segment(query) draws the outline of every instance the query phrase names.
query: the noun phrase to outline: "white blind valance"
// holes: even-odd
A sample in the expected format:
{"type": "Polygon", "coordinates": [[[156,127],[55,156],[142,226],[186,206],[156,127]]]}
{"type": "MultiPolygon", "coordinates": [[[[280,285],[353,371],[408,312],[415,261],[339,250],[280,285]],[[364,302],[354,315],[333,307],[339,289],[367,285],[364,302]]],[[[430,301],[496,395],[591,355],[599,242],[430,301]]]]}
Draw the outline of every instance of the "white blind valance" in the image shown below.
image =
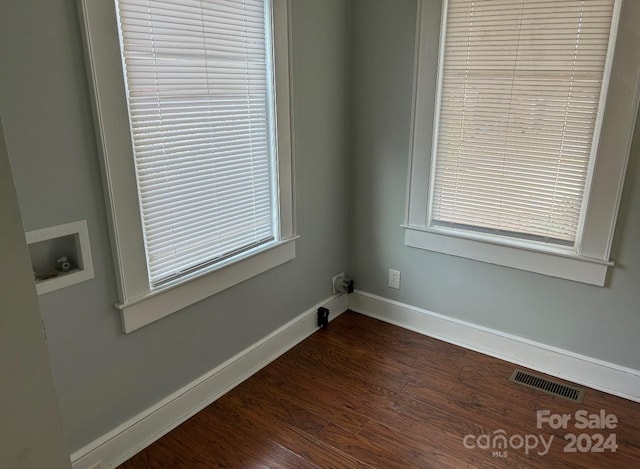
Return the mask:
{"type": "Polygon", "coordinates": [[[435,160],[430,209],[431,225],[457,227],[573,246],[580,226],[583,201],[589,172],[612,22],[614,0],[448,0],[441,71],[440,96],[435,145],[435,160]]]}
{"type": "Polygon", "coordinates": [[[270,22],[270,3],[266,0],[225,1],[221,0],[117,0],[129,114],[150,283],[157,286],[212,264],[239,252],[274,239],[274,187],[273,176],[275,161],[270,22]]]}

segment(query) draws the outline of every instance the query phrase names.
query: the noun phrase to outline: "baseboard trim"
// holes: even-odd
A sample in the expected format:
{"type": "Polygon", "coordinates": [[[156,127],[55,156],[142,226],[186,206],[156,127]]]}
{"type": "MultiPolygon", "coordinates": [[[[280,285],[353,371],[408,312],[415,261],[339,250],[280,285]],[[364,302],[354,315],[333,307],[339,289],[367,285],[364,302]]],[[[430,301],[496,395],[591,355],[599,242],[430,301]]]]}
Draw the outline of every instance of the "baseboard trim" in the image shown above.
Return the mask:
{"type": "Polygon", "coordinates": [[[331,310],[330,321],[348,309],[348,295],[337,294],[312,307],[275,331],[217,367],[121,425],[71,455],[72,469],[113,468],[120,464],[158,439],[219,398],[309,336],[318,329],[316,311],[321,305],[331,310]]]}
{"type": "Polygon", "coordinates": [[[555,347],[439,314],[362,291],[355,291],[349,298],[349,309],[353,311],[453,344],[585,386],[640,403],[640,371],[624,367],[555,347]]]}
{"type": "Polygon", "coordinates": [[[321,305],[330,308],[332,320],[348,309],[437,339],[554,376],[640,403],[640,371],[607,362],[429,311],[365,292],[356,290],[352,295],[335,295],[312,307],[275,331],[220,365],[71,455],[72,469],[114,468],[164,435],[213,402],[302,341],[318,329],[316,311],[321,305]]]}

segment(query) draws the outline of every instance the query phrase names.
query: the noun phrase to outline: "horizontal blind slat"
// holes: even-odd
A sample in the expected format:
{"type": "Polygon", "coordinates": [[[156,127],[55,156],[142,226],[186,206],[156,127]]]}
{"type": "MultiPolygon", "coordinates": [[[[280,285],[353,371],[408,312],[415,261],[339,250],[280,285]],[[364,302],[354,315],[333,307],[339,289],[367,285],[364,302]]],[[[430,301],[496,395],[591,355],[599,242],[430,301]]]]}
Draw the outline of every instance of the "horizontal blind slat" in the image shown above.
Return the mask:
{"type": "Polygon", "coordinates": [[[271,114],[270,78],[266,22],[268,2],[264,0],[246,0],[242,2],[185,0],[117,0],[121,41],[140,206],[151,285],[160,285],[240,250],[273,239],[273,203],[271,114]]]}
{"type": "Polygon", "coordinates": [[[467,226],[571,242],[575,242],[590,159],[613,13],[613,0],[487,0],[480,2],[468,0],[449,0],[448,5],[441,72],[440,99],[430,215],[431,223],[467,226]]]}

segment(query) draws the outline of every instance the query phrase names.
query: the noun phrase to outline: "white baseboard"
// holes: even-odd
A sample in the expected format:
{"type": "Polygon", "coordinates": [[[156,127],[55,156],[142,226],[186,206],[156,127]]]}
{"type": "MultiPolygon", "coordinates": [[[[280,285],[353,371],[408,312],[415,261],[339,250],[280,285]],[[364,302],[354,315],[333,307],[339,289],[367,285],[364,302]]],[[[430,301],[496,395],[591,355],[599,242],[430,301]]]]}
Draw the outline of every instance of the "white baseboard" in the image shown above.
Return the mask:
{"type": "Polygon", "coordinates": [[[317,330],[317,310],[321,305],[326,307],[331,311],[330,319],[333,319],[348,309],[348,295],[337,294],[314,306],[275,331],[217,367],[174,393],[71,455],[72,469],[114,468],[176,427],[264,367],[317,330]]]}
{"type": "Polygon", "coordinates": [[[640,403],[640,371],[628,368],[495,330],[483,327],[361,291],[357,291],[349,296],[349,309],[356,312],[453,344],[570,381],[640,403]]]}
{"type": "Polygon", "coordinates": [[[357,291],[350,295],[335,295],[309,309],[291,321],[209,372],[71,455],[72,469],[106,469],[115,467],[158,439],[216,400],[317,330],[316,309],[321,306],[329,307],[333,319],[348,309],[453,344],[640,403],[640,371],[624,367],[442,315],[364,292],[357,291]]]}

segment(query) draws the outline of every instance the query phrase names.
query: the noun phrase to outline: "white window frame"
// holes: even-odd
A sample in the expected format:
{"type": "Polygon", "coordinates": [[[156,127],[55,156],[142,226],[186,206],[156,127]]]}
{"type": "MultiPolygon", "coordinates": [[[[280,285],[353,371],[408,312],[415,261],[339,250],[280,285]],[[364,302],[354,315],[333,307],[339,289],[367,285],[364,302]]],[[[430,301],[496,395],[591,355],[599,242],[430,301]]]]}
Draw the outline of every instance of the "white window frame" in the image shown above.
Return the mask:
{"type": "Polygon", "coordinates": [[[608,268],[614,265],[610,258],[611,247],[639,102],[640,50],[633,42],[633,14],[626,22],[621,0],[616,0],[605,74],[602,97],[604,108],[600,124],[601,129],[593,166],[591,185],[586,188],[588,193],[583,224],[576,247],[564,248],[536,242],[429,225],[428,215],[434,138],[437,134],[437,117],[439,107],[447,6],[448,0],[443,0],[440,24],[426,4],[434,5],[434,1],[418,0],[412,127],[405,222],[405,244],[409,246],[600,286],[605,286],[608,268]],[[434,28],[440,31],[439,51],[436,56],[429,34],[434,28]]]}
{"type": "Polygon", "coordinates": [[[205,270],[158,289],[151,289],[149,285],[129,123],[114,0],[78,0],[84,39],[97,134],[101,158],[104,186],[120,301],[114,306],[120,310],[124,332],[128,333],[295,258],[294,182],[293,173],[290,60],[289,0],[272,0],[273,34],[277,153],[276,179],[278,198],[277,236],[275,241],[216,264],[205,270]]]}

